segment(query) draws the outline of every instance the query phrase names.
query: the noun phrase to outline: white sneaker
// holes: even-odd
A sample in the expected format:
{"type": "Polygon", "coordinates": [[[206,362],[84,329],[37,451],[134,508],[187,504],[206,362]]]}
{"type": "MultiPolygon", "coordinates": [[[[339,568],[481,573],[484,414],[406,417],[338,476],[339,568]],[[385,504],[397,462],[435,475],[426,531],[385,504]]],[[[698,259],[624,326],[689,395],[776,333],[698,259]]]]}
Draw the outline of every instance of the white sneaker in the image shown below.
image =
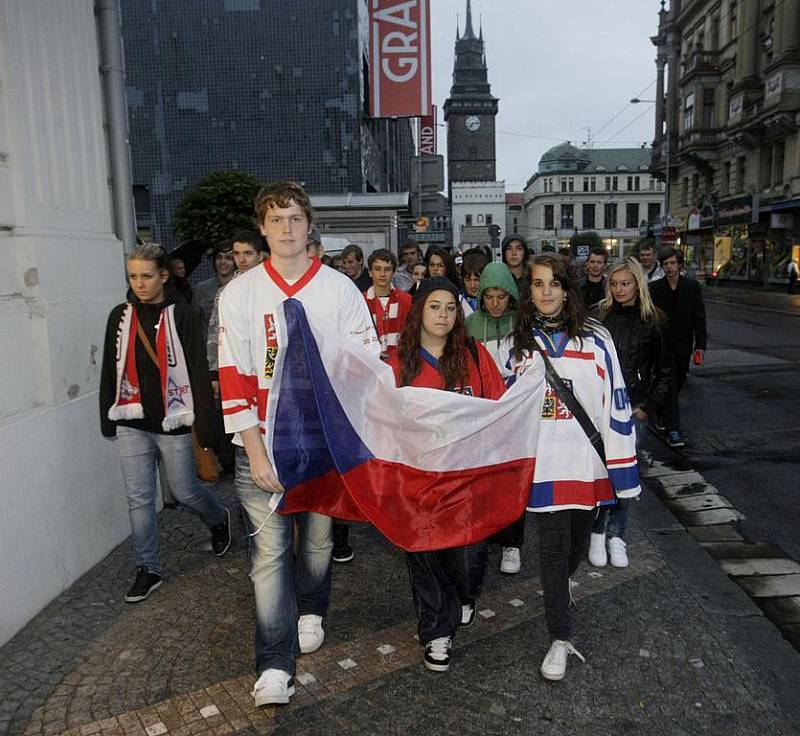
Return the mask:
{"type": "Polygon", "coordinates": [[[583,663],[586,659],[579,653],[569,641],[559,640],[552,641],[552,643],[545,657],[541,666],[541,672],[544,678],[553,681],[560,681],[564,677],[566,670],[568,655],[573,654],[577,656],[583,663]]]}
{"type": "Polygon", "coordinates": [[[300,650],[303,654],[311,653],[319,649],[322,645],[324,641],[324,631],[322,627],[322,617],[314,614],[306,614],[299,617],[298,624],[298,635],[300,650]]]}
{"type": "Polygon", "coordinates": [[[605,533],[591,533],[590,538],[590,543],[588,555],[589,562],[596,567],[602,567],[606,566],[608,560],[606,548],[606,537],[605,533]]]}
{"type": "Polygon", "coordinates": [[[629,565],[629,561],[626,550],[626,543],[620,537],[610,537],[608,543],[608,547],[611,565],[620,568],[624,568],[629,565]]]}
{"type": "Polygon", "coordinates": [[[502,558],[500,566],[500,572],[507,574],[516,574],[520,572],[521,564],[519,548],[513,547],[503,547],[502,552],[502,558]]]}
{"type": "Polygon", "coordinates": [[[424,656],[424,664],[430,670],[438,672],[445,672],[449,669],[450,657],[450,651],[452,644],[452,638],[448,636],[434,639],[426,644],[426,648],[424,656]]]}
{"type": "Polygon", "coordinates": [[[255,706],[260,708],[267,705],[283,705],[288,704],[289,698],[295,694],[294,679],[289,673],[279,669],[267,669],[262,672],[254,687],[253,694],[255,701],[255,706]]]}

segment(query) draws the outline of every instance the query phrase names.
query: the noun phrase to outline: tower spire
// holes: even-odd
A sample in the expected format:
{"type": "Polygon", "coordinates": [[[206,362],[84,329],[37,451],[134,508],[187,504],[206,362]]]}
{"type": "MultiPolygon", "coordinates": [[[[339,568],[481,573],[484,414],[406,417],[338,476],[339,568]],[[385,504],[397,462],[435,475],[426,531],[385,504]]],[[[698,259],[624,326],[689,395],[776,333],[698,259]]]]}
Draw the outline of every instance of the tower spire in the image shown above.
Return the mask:
{"type": "Polygon", "coordinates": [[[473,28],[472,23],[471,0],[467,0],[466,19],[466,26],[463,38],[468,39],[475,39],[476,37],[473,28]]]}

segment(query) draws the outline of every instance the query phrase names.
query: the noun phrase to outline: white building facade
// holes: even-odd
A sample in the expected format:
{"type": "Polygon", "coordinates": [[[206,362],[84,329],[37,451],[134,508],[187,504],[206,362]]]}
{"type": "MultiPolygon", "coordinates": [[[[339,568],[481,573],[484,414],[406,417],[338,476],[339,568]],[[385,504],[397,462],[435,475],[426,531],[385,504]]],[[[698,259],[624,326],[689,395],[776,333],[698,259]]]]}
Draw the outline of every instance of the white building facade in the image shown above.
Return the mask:
{"type": "Polygon", "coordinates": [[[0,645],[9,639],[32,617],[129,534],[124,489],[112,443],[100,437],[97,394],[106,318],[111,307],[125,298],[123,247],[114,235],[97,25],[93,0],[0,0],[0,342],[0,480],[4,510],[0,518],[0,645]]]}
{"type": "Polygon", "coordinates": [[[451,200],[453,235],[453,249],[466,249],[473,246],[482,246],[492,242],[488,227],[495,225],[502,229],[506,224],[505,181],[474,181],[460,182],[452,182],[451,191],[451,200]]]}
{"type": "Polygon", "coordinates": [[[541,158],[538,171],[528,180],[524,193],[525,232],[531,239],[530,245],[539,253],[544,248],[556,248],[569,245],[570,237],[583,232],[596,232],[613,257],[630,254],[640,236],[640,228],[643,223],[660,221],[664,203],[664,184],[650,175],[651,149],[647,147],[628,149],[580,149],[567,142],[549,150],[541,158]]]}

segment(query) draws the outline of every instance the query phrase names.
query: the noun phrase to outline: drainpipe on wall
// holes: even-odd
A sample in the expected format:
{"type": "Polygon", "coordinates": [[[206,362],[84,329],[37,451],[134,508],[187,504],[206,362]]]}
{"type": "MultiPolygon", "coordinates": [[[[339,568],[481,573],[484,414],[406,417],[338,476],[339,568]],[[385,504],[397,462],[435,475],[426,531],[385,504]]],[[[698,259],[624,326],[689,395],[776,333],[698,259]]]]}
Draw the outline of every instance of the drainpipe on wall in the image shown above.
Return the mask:
{"type": "Polygon", "coordinates": [[[114,222],[115,233],[122,242],[126,255],[136,247],[135,214],[134,210],[125,87],[125,75],[119,0],[96,0],[95,7],[99,36],[101,63],[100,69],[103,81],[105,116],[107,122],[114,222]]]}

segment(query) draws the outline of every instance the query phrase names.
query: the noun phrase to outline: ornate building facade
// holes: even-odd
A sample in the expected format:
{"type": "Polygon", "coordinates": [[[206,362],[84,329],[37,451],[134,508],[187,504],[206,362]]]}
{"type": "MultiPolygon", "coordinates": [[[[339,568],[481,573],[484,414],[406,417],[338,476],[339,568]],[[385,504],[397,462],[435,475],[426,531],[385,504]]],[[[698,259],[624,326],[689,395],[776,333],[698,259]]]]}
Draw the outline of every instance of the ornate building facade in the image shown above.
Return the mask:
{"type": "Polygon", "coordinates": [[[662,1],[658,33],[652,40],[657,49],[657,99],[653,170],[669,183],[670,212],[678,224],[680,247],[700,276],[736,281],[746,281],[765,286],[785,283],[787,263],[800,257],[800,55],[800,0],[672,0],[668,9],[662,1]]]}

